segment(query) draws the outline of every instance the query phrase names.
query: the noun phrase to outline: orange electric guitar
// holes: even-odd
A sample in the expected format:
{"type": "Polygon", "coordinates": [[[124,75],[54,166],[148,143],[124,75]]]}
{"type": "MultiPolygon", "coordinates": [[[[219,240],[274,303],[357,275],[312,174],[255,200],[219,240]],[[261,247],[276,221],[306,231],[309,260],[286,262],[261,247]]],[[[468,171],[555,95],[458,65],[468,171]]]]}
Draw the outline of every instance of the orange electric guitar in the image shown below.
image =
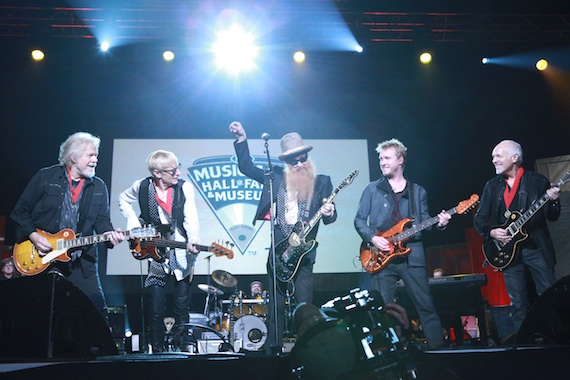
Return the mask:
{"type": "MultiPolygon", "coordinates": [[[[80,237],[76,237],[76,234],[70,229],[64,229],[54,234],[38,229],[36,232],[43,236],[50,242],[54,249],[43,256],[40,255],[37,249],[29,239],[15,245],[13,254],[15,266],[20,273],[27,276],[36,275],[44,271],[54,261],[68,262],[72,258],[66,253],[70,250],[80,247],[109,241],[108,234],[103,234],[80,237]]],[[[148,238],[159,235],[155,227],[141,227],[126,231],[120,231],[128,238],[148,238]]]]}
{"type": "MultiPolygon", "coordinates": [[[[391,228],[384,232],[378,232],[377,235],[385,238],[391,243],[391,247],[389,251],[382,251],[369,243],[362,243],[360,249],[360,260],[364,270],[371,273],[375,273],[380,271],[386,267],[393,258],[406,255],[411,252],[411,248],[404,247],[403,243],[417,233],[439,222],[438,216],[426,220],[418,224],[406,229],[412,221],[408,218],[404,218],[391,228]]],[[[473,194],[469,199],[462,201],[455,207],[446,211],[451,215],[456,214],[462,214],[474,207],[479,201],[479,195],[473,194]]]]}
{"type": "MultiPolygon", "coordinates": [[[[171,240],[159,237],[151,237],[149,238],[136,238],[130,241],[130,247],[133,257],[138,260],[152,258],[157,261],[162,262],[166,259],[163,248],[173,248],[186,249],[187,245],[186,242],[171,240]]],[[[231,260],[234,256],[233,251],[217,243],[212,243],[210,246],[196,245],[199,251],[210,252],[217,256],[226,256],[231,260]]]]}

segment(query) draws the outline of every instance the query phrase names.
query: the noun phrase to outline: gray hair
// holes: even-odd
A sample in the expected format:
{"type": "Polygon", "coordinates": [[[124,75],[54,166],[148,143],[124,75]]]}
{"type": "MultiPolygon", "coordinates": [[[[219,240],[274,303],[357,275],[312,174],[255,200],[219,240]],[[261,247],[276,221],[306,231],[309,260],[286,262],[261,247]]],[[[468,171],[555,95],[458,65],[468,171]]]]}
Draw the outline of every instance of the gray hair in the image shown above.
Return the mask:
{"type": "Polygon", "coordinates": [[[60,146],[59,153],[59,162],[63,165],[69,166],[83,154],[89,145],[93,145],[98,152],[100,144],[100,138],[86,132],[76,132],[68,137],[60,146]]]}
{"type": "Polygon", "coordinates": [[[504,140],[499,143],[499,144],[503,144],[505,148],[507,151],[511,156],[516,154],[518,155],[518,159],[517,164],[521,165],[523,162],[523,151],[521,145],[517,142],[513,140],[504,140]]]}

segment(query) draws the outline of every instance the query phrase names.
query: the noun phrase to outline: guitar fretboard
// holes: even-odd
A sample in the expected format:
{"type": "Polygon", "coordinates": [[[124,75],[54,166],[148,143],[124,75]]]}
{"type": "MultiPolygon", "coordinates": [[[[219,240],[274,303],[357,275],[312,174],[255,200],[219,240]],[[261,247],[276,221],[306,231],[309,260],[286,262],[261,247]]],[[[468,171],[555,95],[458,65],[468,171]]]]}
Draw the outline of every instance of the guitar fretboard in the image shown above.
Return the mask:
{"type": "MultiPolygon", "coordinates": [[[[546,193],[540,198],[532,203],[528,210],[519,218],[507,227],[507,231],[513,236],[522,228],[525,223],[529,220],[550,200],[550,196],[546,193]]],[[[564,177],[553,186],[560,188],[570,177],[570,172],[566,172],[564,177]]]]}
{"type": "MultiPolygon", "coordinates": [[[[439,222],[439,218],[437,216],[426,220],[422,222],[407,229],[400,233],[395,235],[388,239],[392,244],[395,244],[403,241],[409,238],[419,232],[439,222]]],[[[456,214],[456,207],[447,210],[448,214],[452,215],[456,214]]]]}
{"type": "MultiPolygon", "coordinates": [[[[58,245],[57,250],[66,250],[72,248],[84,246],[94,244],[106,242],[110,240],[109,234],[98,234],[100,235],[95,235],[80,237],[74,239],[66,240],[58,240],[58,245]]],[[[121,231],[121,233],[127,237],[131,236],[131,231],[121,231]]]]}

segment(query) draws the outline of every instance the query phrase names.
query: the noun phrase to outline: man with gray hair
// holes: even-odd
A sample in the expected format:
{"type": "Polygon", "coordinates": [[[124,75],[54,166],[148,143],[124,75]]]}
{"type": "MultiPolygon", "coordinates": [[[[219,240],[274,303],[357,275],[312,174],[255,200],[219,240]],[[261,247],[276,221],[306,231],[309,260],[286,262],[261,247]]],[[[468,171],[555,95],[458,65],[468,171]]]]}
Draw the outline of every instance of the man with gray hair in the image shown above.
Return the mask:
{"type": "MultiPolygon", "coordinates": [[[[514,234],[505,228],[514,212],[528,210],[534,202],[540,199],[544,194],[548,195],[548,203],[527,222],[524,229],[530,238],[520,239],[514,246],[514,252],[509,253],[512,261],[504,267],[503,271],[506,288],[512,302],[512,317],[515,330],[518,331],[527,313],[528,305],[526,269],[529,269],[536,286],[536,291],[539,296],[555,283],[554,267],[556,263],[554,248],[547,226],[546,220],[555,221],[559,218],[561,209],[559,200],[560,188],[551,185],[548,179],[539,173],[528,171],[523,168],[523,155],[521,145],[513,140],[503,140],[492,149],[492,163],[495,168],[496,175],[485,184],[478,209],[473,222],[476,229],[486,242],[495,241],[506,246],[523,234],[514,234]]],[[[497,266],[497,262],[490,262],[492,266],[497,266]]]]}
{"type": "MultiPolygon", "coordinates": [[[[51,244],[54,240],[47,237],[44,232],[54,234],[64,229],[70,229],[83,236],[92,236],[94,231],[99,234],[106,234],[108,238],[107,246],[112,247],[125,239],[124,234],[114,229],[110,221],[108,189],[104,181],[94,175],[98,160],[100,139],[88,133],[78,132],[68,137],[60,146],[59,164],[44,168],[35,174],[23,192],[11,214],[12,219],[16,225],[16,238],[18,243],[29,240],[38,251],[40,256],[44,256],[56,248],[51,244]]],[[[107,307],[98,272],[99,243],[81,247],[71,253],[71,261],[53,261],[53,267],[79,288],[88,296],[106,320],[107,318],[107,307]]]]}

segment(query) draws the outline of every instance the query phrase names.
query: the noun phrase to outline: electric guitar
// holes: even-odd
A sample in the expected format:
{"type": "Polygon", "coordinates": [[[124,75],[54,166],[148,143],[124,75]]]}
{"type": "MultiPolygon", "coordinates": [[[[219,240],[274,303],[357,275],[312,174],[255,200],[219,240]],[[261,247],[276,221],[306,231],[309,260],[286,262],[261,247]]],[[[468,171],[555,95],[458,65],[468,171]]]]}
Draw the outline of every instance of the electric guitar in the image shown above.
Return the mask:
{"type": "MultiPolygon", "coordinates": [[[[512,262],[516,255],[517,245],[527,239],[528,235],[524,230],[525,225],[550,199],[546,192],[542,197],[533,202],[527,211],[523,213],[516,211],[508,211],[504,214],[507,218],[507,222],[501,226],[495,226],[491,228],[503,228],[513,238],[510,242],[505,244],[493,238],[489,238],[483,245],[483,252],[486,260],[494,269],[502,270],[508,267],[512,262]]],[[[570,179],[570,171],[567,171],[564,175],[554,186],[559,188],[570,179]]]]}
{"type": "MultiPolygon", "coordinates": [[[[187,249],[187,243],[158,237],[151,237],[149,238],[136,238],[130,241],[130,249],[132,254],[135,259],[140,260],[151,258],[162,263],[166,258],[163,252],[160,248],[172,248],[187,249]]],[[[213,243],[209,246],[199,245],[195,245],[200,252],[211,252],[218,257],[221,256],[226,256],[231,260],[234,256],[233,251],[217,243],[213,243]]]]}
{"type": "MultiPolygon", "coordinates": [[[[103,234],[81,237],[76,237],[76,234],[70,229],[64,229],[54,234],[38,229],[37,228],[36,232],[46,238],[54,248],[54,249],[43,256],[40,255],[38,250],[29,239],[15,245],[13,255],[15,266],[20,273],[26,276],[36,275],[44,271],[54,261],[68,262],[72,258],[66,253],[70,250],[80,247],[110,241],[108,234],[103,234]]],[[[142,227],[133,229],[129,231],[120,231],[126,238],[146,238],[158,235],[158,233],[154,227],[142,227]]]]}
{"type": "MultiPolygon", "coordinates": [[[[406,255],[411,252],[411,248],[405,247],[402,244],[419,232],[439,222],[439,218],[435,216],[407,229],[412,220],[408,218],[403,219],[387,231],[375,233],[377,235],[386,238],[391,244],[389,251],[382,251],[370,243],[362,243],[360,247],[360,260],[364,270],[370,273],[375,273],[380,271],[386,267],[390,261],[397,257],[406,255]]],[[[451,215],[458,214],[463,214],[475,206],[479,201],[479,195],[473,194],[469,199],[462,201],[455,207],[446,211],[451,215]]]]}
{"type": "MultiPolygon", "coordinates": [[[[276,260],[276,275],[277,279],[283,282],[288,282],[292,280],[296,273],[304,256],[309,252],[316,248],[318,244],[315,240],[307,241],[305,240],[307,236],[322,217],[322,213],[319,209],[306,225],[301,221],[296,223],[291,234],[285,239],[278,243],[275,248],[276,260]]],[[[322,204],[331,204],[340,190],[351,184],[360,171],[354,170],[336,187],[330,195],[322,204]]]]}

